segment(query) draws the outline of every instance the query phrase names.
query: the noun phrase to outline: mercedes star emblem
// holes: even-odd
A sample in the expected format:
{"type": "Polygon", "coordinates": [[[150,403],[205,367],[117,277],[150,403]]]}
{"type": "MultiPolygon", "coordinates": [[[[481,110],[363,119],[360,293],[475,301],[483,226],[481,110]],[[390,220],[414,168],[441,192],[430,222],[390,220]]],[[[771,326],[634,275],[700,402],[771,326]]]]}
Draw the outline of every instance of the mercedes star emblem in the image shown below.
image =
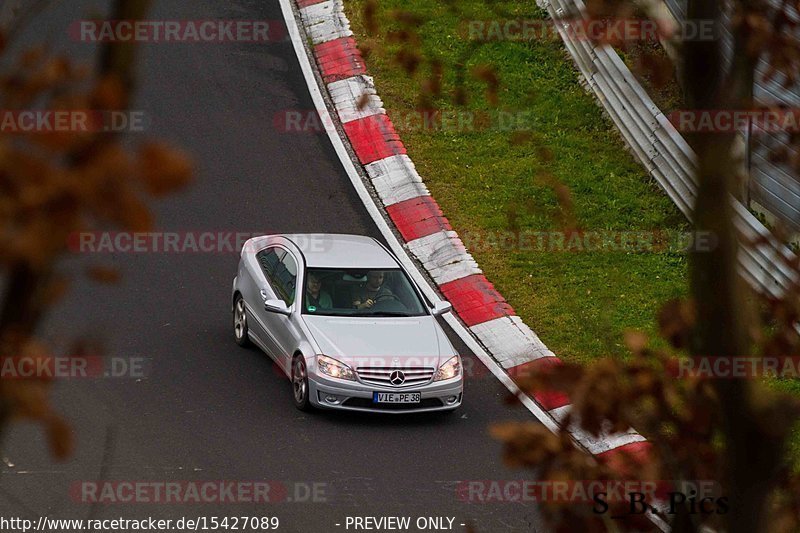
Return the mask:
{"type": "Polygon", "coordinates": [[[396,370],[391,373],[389,377],[390,383],[394,386],[398,386],[403,384],[405,380],[405,376],[403,372],[398,370],[396,370]]]}

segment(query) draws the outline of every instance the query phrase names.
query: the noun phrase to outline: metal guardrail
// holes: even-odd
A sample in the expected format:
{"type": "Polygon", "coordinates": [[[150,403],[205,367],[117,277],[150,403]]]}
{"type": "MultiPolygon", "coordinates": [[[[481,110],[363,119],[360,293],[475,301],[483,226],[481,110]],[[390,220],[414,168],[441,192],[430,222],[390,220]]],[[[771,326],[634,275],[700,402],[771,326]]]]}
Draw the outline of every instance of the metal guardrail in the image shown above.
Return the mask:
{"type": "MultiPolygon", "coordinates": [[[[537,0],[539,7],[545,9],[553,20],[566,46],[586,81],[589,88],[609,115],[633,153],[651,176],[655,179],[686,217],[691,220],[693,205],[697,194],[696,171],[696,155],[688,144],[652,100],[615,51],[609,45],[597,45],[567,30],[567,23],[558,19],[587,18],[583,0],[537,0]]],[[[766,228],[735,198],[731,197],[735,213],[735,224],[743,238],[743,245],[738,258],[741,275],[758,291],[778,297],[799,280],[788,264],[796,257],[786,246],[778,242],[766,228]]]]}
{"type": "MultiPolygon", "coordinates": [[[[797,174],[789,165],[782,161],[778,161],[766,156],[780,144],[786,145],[787,134],[778,132],[760,132],[747,138],[747,148],[750,153],[750,179],[747,185],[749,198],[757,202],[795,232],[800,232],[800,185],[797,174]]],[[[767,77],[768,63],[762,59],[757,65],[753,93],[756,101],[769,105],[779,104],[794,108],[800,107],[800,85],[794,83],[787,86],[785,76],[778,74],[767,77]]],[[[662,0],[676,22],[686,18],[687,0],[662,0]]],[[[794,21],[800,18],[800,12],[790,4],[785,5],[775,0],[769,0],[771,7],[785,10],[794,21]]],[[[724,31],[722,37],[722,45],[729,58],[733,53],[732,37],[728,31],[724,31]]],[[[783,147],[791,152],[792,148],[783,147]]]]}

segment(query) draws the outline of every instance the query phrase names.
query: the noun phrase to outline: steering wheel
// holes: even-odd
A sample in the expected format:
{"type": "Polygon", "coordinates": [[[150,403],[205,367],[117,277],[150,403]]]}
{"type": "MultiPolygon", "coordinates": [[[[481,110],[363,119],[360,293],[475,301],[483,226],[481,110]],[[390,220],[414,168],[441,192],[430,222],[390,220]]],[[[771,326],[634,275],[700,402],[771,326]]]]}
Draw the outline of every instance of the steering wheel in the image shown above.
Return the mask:
{"type": "Polygon", "coordinates": [[[399,299],[396,295],[389,293],[385,293],[375,297],[374,302],[376,303],[389,300],[389,299],[397,301],[399,301],[399,299]]]}

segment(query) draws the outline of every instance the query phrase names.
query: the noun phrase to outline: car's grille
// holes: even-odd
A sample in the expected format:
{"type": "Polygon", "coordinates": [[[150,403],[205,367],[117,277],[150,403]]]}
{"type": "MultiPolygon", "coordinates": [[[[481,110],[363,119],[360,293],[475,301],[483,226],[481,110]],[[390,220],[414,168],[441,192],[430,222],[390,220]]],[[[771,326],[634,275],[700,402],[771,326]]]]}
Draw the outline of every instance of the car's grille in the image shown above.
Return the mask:
{"type": "Polygon", "coordinates": [[[395,411],[412,410],[417,409],[441,407],[443,406],[442,400],[435,398],[422,399],[420,403],[410,404],[391,404],[373,403],[371,399],[365,398],[348,398],[343,404],[343,406],[364,408],[376,410],[395,411]]]}
{"type": "Polygon", "coordinates": [[[389,367],[358,367],[356,370],[361,380],[365,383],[384,386],[403,387],[419,386],[430,382],[434,374],[434,369],[429,367],[411,367],[407,368],[389,367]],[[394,383],[392,379],[395,372],[401,372],[405,380],[401,383],[394,383]]]}

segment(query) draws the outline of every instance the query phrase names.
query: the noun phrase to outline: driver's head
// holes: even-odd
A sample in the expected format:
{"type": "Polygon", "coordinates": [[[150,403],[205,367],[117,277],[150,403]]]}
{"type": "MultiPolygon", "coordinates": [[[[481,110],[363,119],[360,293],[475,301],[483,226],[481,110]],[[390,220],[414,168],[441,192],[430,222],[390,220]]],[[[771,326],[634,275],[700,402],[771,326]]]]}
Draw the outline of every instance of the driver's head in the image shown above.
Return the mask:
{"type": "Polygon", "coordinates": [[[321,280],[314,274],[309,274],[308,281],[308,292],[312,294],[312,295],[316,295],[320,291],[321,287],[321,280]]]}
{"type": "Polygon", "coordinates": [[[374,290],[380,288],[384,280],[384,271],[370,271],[367,275],[367,287],[374,290]]]}

